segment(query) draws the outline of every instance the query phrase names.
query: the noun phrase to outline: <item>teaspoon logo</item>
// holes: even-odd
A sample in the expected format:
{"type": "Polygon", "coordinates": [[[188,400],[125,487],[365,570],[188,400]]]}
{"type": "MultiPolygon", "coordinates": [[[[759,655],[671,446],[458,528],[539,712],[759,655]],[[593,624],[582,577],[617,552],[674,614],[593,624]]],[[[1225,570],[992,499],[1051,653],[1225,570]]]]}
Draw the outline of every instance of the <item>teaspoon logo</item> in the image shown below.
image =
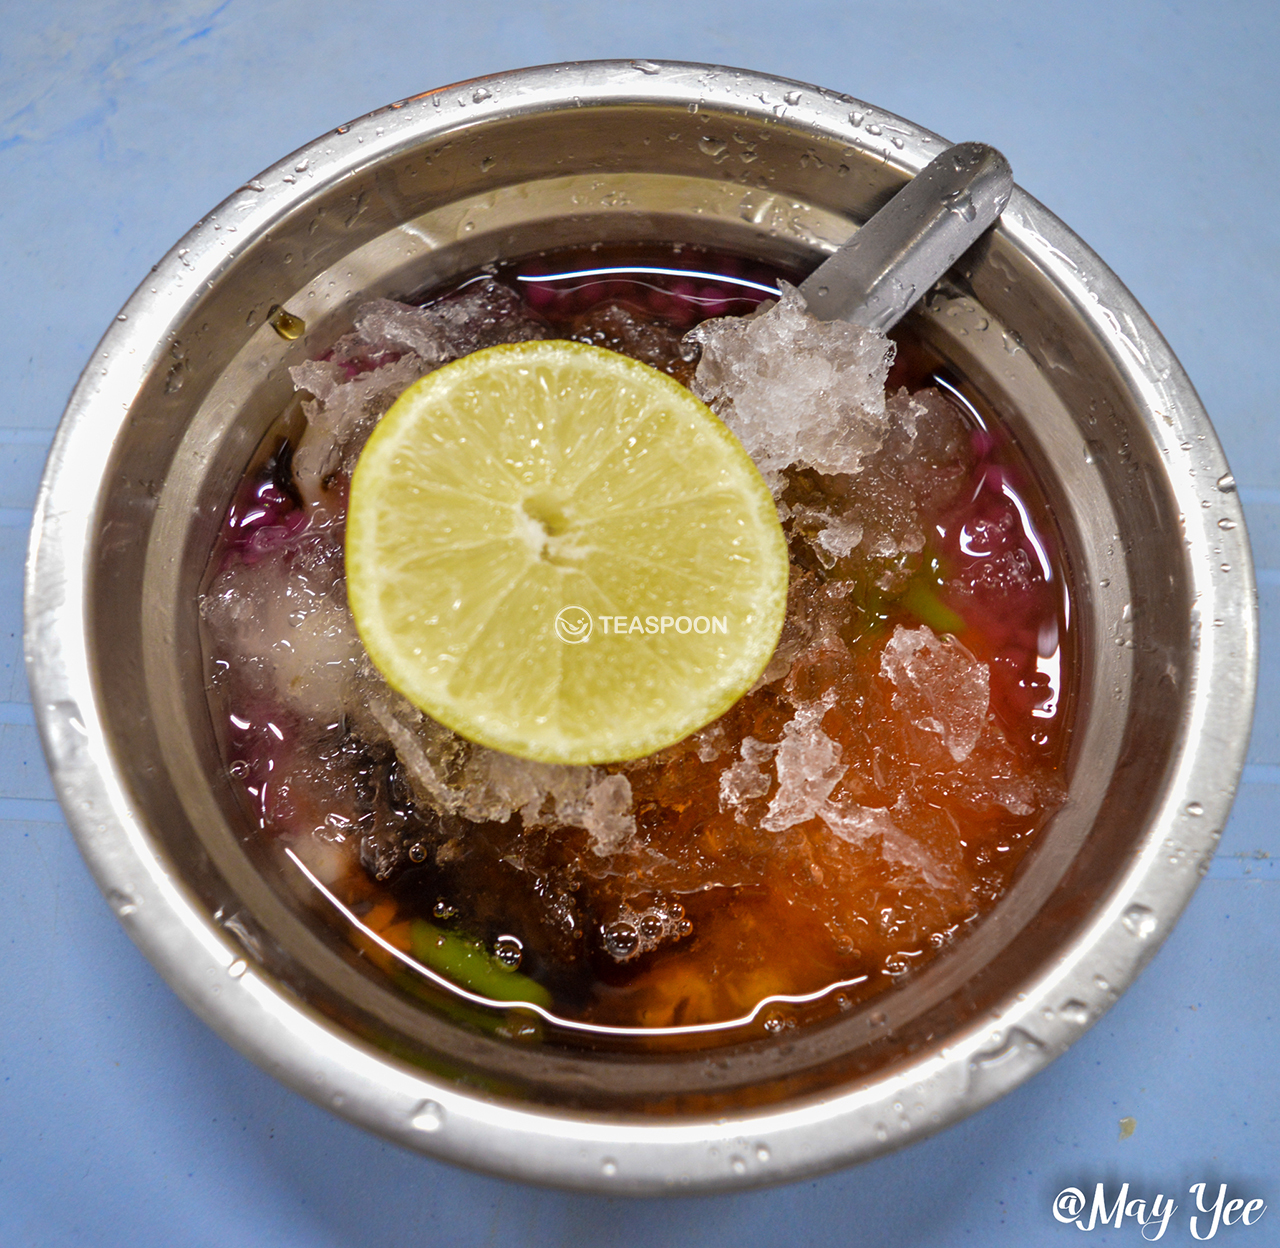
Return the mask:
{"type": "Polygon", "coordinates": [[[560,610],[555,618],[554,625],[555,631],[560,640],[568,644],[579,644],[588,640],[592,631],[592,618],[586,610],[577,606],[570,605],[560,610]]]}

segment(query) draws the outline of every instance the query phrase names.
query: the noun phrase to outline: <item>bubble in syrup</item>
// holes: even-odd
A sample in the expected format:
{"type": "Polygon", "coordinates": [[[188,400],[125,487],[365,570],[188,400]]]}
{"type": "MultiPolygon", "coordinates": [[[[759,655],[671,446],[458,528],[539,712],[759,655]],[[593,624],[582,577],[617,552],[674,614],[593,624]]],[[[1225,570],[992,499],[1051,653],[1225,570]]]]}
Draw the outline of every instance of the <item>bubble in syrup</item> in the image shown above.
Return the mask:
{"type": "Polygon", "coordinates": [[[626,960],[635,955],[640,949],[640,934],[634,925],[625,921],[618,921],[604,928],[602,934],[606,952],[616,960],[626,960]]]}
{"type": "Polygon", "coordinates": [[[514,971],[519,967],[523,953],[523,944],[515,935],[504,934],[497,938],[494,948],[494,955],[497,960],[505,969],[514,971]]]}

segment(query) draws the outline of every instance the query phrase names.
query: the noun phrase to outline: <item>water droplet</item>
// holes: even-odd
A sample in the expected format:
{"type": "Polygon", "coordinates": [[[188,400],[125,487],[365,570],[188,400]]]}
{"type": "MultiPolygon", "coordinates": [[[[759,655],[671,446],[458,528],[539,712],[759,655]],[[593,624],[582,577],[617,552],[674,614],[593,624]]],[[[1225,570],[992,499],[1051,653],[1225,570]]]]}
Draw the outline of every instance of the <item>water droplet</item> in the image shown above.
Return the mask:
{"type": "Polygon", "coordinates": [[[438,1103],[431,1100],[424,1100],[417,1106],[410,1120],[410,1125],[415,1129],[426,1132],[435,1132],[443,1126],[445,1118],[445,1109],[438,1103]]]}
{"type": "Polygon", "coordinates": [[[849,122],[856,127],[862,125],[865,114],[856,110],[849,114],[849,122]]]}
{"type": "Polygon", "coordinates": [[[427,854],[427,847],[421,842],[415,842],[409,849],[408,854],[409,858],[415,863],[420,863],[426,860],[427,854]]]}
{"type": "Polygon", "coordinates": [[[904,148],[905,144],[903,139],[899,136],[893,135],[891,138],[891,142],[895,148],[900,150],[904,148]]]}
{"type": "Polygon", "coordinates": [[[455,907],[443,900],[438,900],[435,904],[433,911],[434,917],[440,920],[448,920],[454,918],[457,912],[455,907]]]}
{"type": "Polygon", "coordinates": [[[480,87],[473,93],[472,98],[473,102],[477,104],[481,103],[491,98],[491,92],[484,87],[480,87]]]}
{"type": "Polygon", "coordinates": [[[506,969],[514,971],[519,967],[522,958],[523,950],[522,942],[514,935],[505,934],[498,937],[494,946],[494,955],[498,962],[506,969]]]}
{"type": "Polygon", "coordinates": [[[646,75],[652,76],[661,72],[660,66],[650,61],[641,60],[631,62],[633,68],[646,75]]]}
{"type": "Polygon", "coordinates": [[[306,324],[303,319],[294,315],[279,305],[275,305],[268,311],[267,318],[272,327],[281,338],[289,342],[297,339],[306,331],[306,324]]]}
{"type": "Polygon", "coordinates": [[[237,959],[228,966],[227,971],[228,976],[233,979],[238,979],[244,976],[248,969],[248,963],[243,959],[237,959]]]}
{"type": "Polygon", "coordinates": [[[1224,517],[1218,521],[1218,526],[1221,530],[1228,531],[1232,530],[1237,526],[1235,521],[1229,518],[1224,517]]]}
{"type": "Polygon", "coordinates": [[[951,211],[967,222],[972,222],[976,217],[976,210],[969,192],[964,189],[960,189],[943,198],[943,204],[951,211]]]}
{"type": "Polygon", "coordinates": [[[1110,991],[1110,985],[1108,980],[1104,977],[1100,975],[1094,975],[1094,982],[1100,991],[1106,992],[1110,991]]]}
{"type": "Polygon", "coordinates": [[[1198,817],[1204,814],[1204,808],[1200,802],[1193,801],[1186,804],[1185,809],[1186,814],[1194,817],[1198,817]]]}
{"type": "Polygon", "coordinates": [[[309,162],[306,158],[294,166],[295,172],[301,173],[307,170],[309,162]]]}
{"type": "Polygon", "coordinates": [[[771,1158],[771,1154],[768,1146],[760,1143],[755,1150],[757,1160],[762,1163],[767,1163],[771,1158]]]}
{"type": "Polygon", "coordinates": [[[785,103],[793,106],[799,104],[802,97],[800,92],[792,90],[785,93],[783,98],[785,103]]]}
{"type": "Polygon", "coordinates": [[[340,1093],[335,1093],[330,1100],[335,1109],[340,1109],[345,1103],[345,1096],[340,1093]]]}
{"type": "Polygon", "coordinates": [[[882,1011],[876,1011],[871,1014],[868,1021],[871,1027],[876,1028],[885,1026],[887,1022],[887,1015],[882,1011]]]}
{"type": "Polygon", "coordinates": [[[496,162],[496,158],[492,156],[488,156],[480,161],[480,168],[482,172],[486,172],[493,167],[496,162]]]}
{"type": "Polygon", "coordinates": [[[873,124],[867,124],[865,128],[868,134],[877,137],[883,133],[882,127],[880,125],[872,123],[873,124]]]}
{"type": "Polygon", "coordinates": [[[741,1175],[746,1173],[747,1165],[744,1159],[739,1156],[735,1155],[730,1158],[730,1167],[734,1174],[741,1175]]]}
{"type": "Polygon", "coordinates": [[[122,313],[117,316],[116,321],[123,322],[128,320],[127,314],[122,313]]]}
{"type": "Polygon", "coordinates": [[[1086,1004],[1076,999],[1072,999],[1063,1004],[1059,1010],[1059,1014],[1067,1021],[1081,1026],[1089,1021],[1089,1010],[1086,1004]]]}
{"type": "Polygon", "coordinates": [[[616,1161],[612,1158],[607,1157],[602,1159],[601,1164],[601,1171],[607,1178],[616,1175],[618,1167],[616,1161]]]}
{"type": "Polygon", "coordinates": [[[245,188],[257,192],[261,192],[265,191],[265,186],[260,180],[254,179],[246,184],[245,188]]]}
{"type": "Polygon", "coordinates": [[[1127,930],[1140,939],[1146,939],[1155,933],[1158,923],[1156,915],[1146,906],[1139,904],[1133,904],[1126,909],[1122,916],[1122,921],[1127,930]]]}
{"type": "Polygon", "coordinates": [[[1232,473],[1228,472],[1217,479],[1216,485],[1219,490],[1225,493],[1231,493],[1236,491],[1237,487],[1236,481],[1232,473]]]}
{"type": "Polygon", "coordinates": [[[112,889],[107,894],[107,900],[116,914],[122,918],[130,916],[137,911],[137,904],[132,897],[122,891],[112,889]]]}
{"type": "Polygon", "coordinates": [[[889,1135],[887,1127],[882,1123],[877,1123],[875,1129],[875,1135],[877,1140],[882,1142],[887,1140],[889,1135]]]}

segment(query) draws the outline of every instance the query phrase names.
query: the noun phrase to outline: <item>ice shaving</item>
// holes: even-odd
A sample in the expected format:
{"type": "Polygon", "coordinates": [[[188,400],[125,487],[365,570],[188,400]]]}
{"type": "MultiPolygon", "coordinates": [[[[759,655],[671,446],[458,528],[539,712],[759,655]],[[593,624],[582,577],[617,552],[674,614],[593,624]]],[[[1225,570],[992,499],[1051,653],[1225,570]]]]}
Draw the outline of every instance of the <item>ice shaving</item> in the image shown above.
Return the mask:
{"type": "MultiPolygon", "coordinates": [[[[369,300],[330,351],[291,370],[300,399],[270,434],[229,511],[201,604],[212,702],[228,769],[258,837],[310,904],[342,926],[354,954],[374,961],[410,994],[415,963],[483,1000],[525,1003],[554,1038],[780,1031],[848,1009],[924,965],[974,925],[1008,887],[1018,863],[1061,800],[1070,675],[1064,571],[1034,479],[980,402],[917,341],[811,317],[785,272],[730,256],[658,245],[537,257],[497,267],[420,302],[369,300]],[[532,762],[474,744],[433,721],[391,689],[363,651],[346,602],[343,554],[347,491],[359,453],[379,419],[408,385],[447,362],[488,346],[541,339],[584,341],[643,360],[689,386],[740,439],[774,496],[789,548],[790,584],[781,641],[755,685],[723,715],[686,739],[648,757],[594,767],[532,762]]],[[[496,1014],[503,1034],[525,1034],[496,1014]]]]}

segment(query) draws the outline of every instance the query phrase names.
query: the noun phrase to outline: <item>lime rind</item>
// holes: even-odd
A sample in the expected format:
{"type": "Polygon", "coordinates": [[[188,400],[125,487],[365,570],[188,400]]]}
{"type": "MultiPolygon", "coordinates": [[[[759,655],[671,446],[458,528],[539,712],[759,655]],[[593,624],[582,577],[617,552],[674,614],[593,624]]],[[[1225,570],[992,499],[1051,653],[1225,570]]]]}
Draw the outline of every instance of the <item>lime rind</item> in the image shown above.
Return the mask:
{"type": "Polygon", "coordinates": [[[541,341],[488,348],[438,369],[406,390],[375,429],[354,471],[347,531],[348,595],[358,629],[372,660],[392,686],[432,717],[472,741],[539,762],[600,763],[639,757],[674,743],[722,714],[754,683],[774,651],[786,611],[787,548],[770,491],[736,438],[697,398],[670,377],[627,357],[583,344],[541,341]],[[584,610],[594,625],[584,644],[567,643],[555,631],[556,616],[570,606],[584,610]]]}

